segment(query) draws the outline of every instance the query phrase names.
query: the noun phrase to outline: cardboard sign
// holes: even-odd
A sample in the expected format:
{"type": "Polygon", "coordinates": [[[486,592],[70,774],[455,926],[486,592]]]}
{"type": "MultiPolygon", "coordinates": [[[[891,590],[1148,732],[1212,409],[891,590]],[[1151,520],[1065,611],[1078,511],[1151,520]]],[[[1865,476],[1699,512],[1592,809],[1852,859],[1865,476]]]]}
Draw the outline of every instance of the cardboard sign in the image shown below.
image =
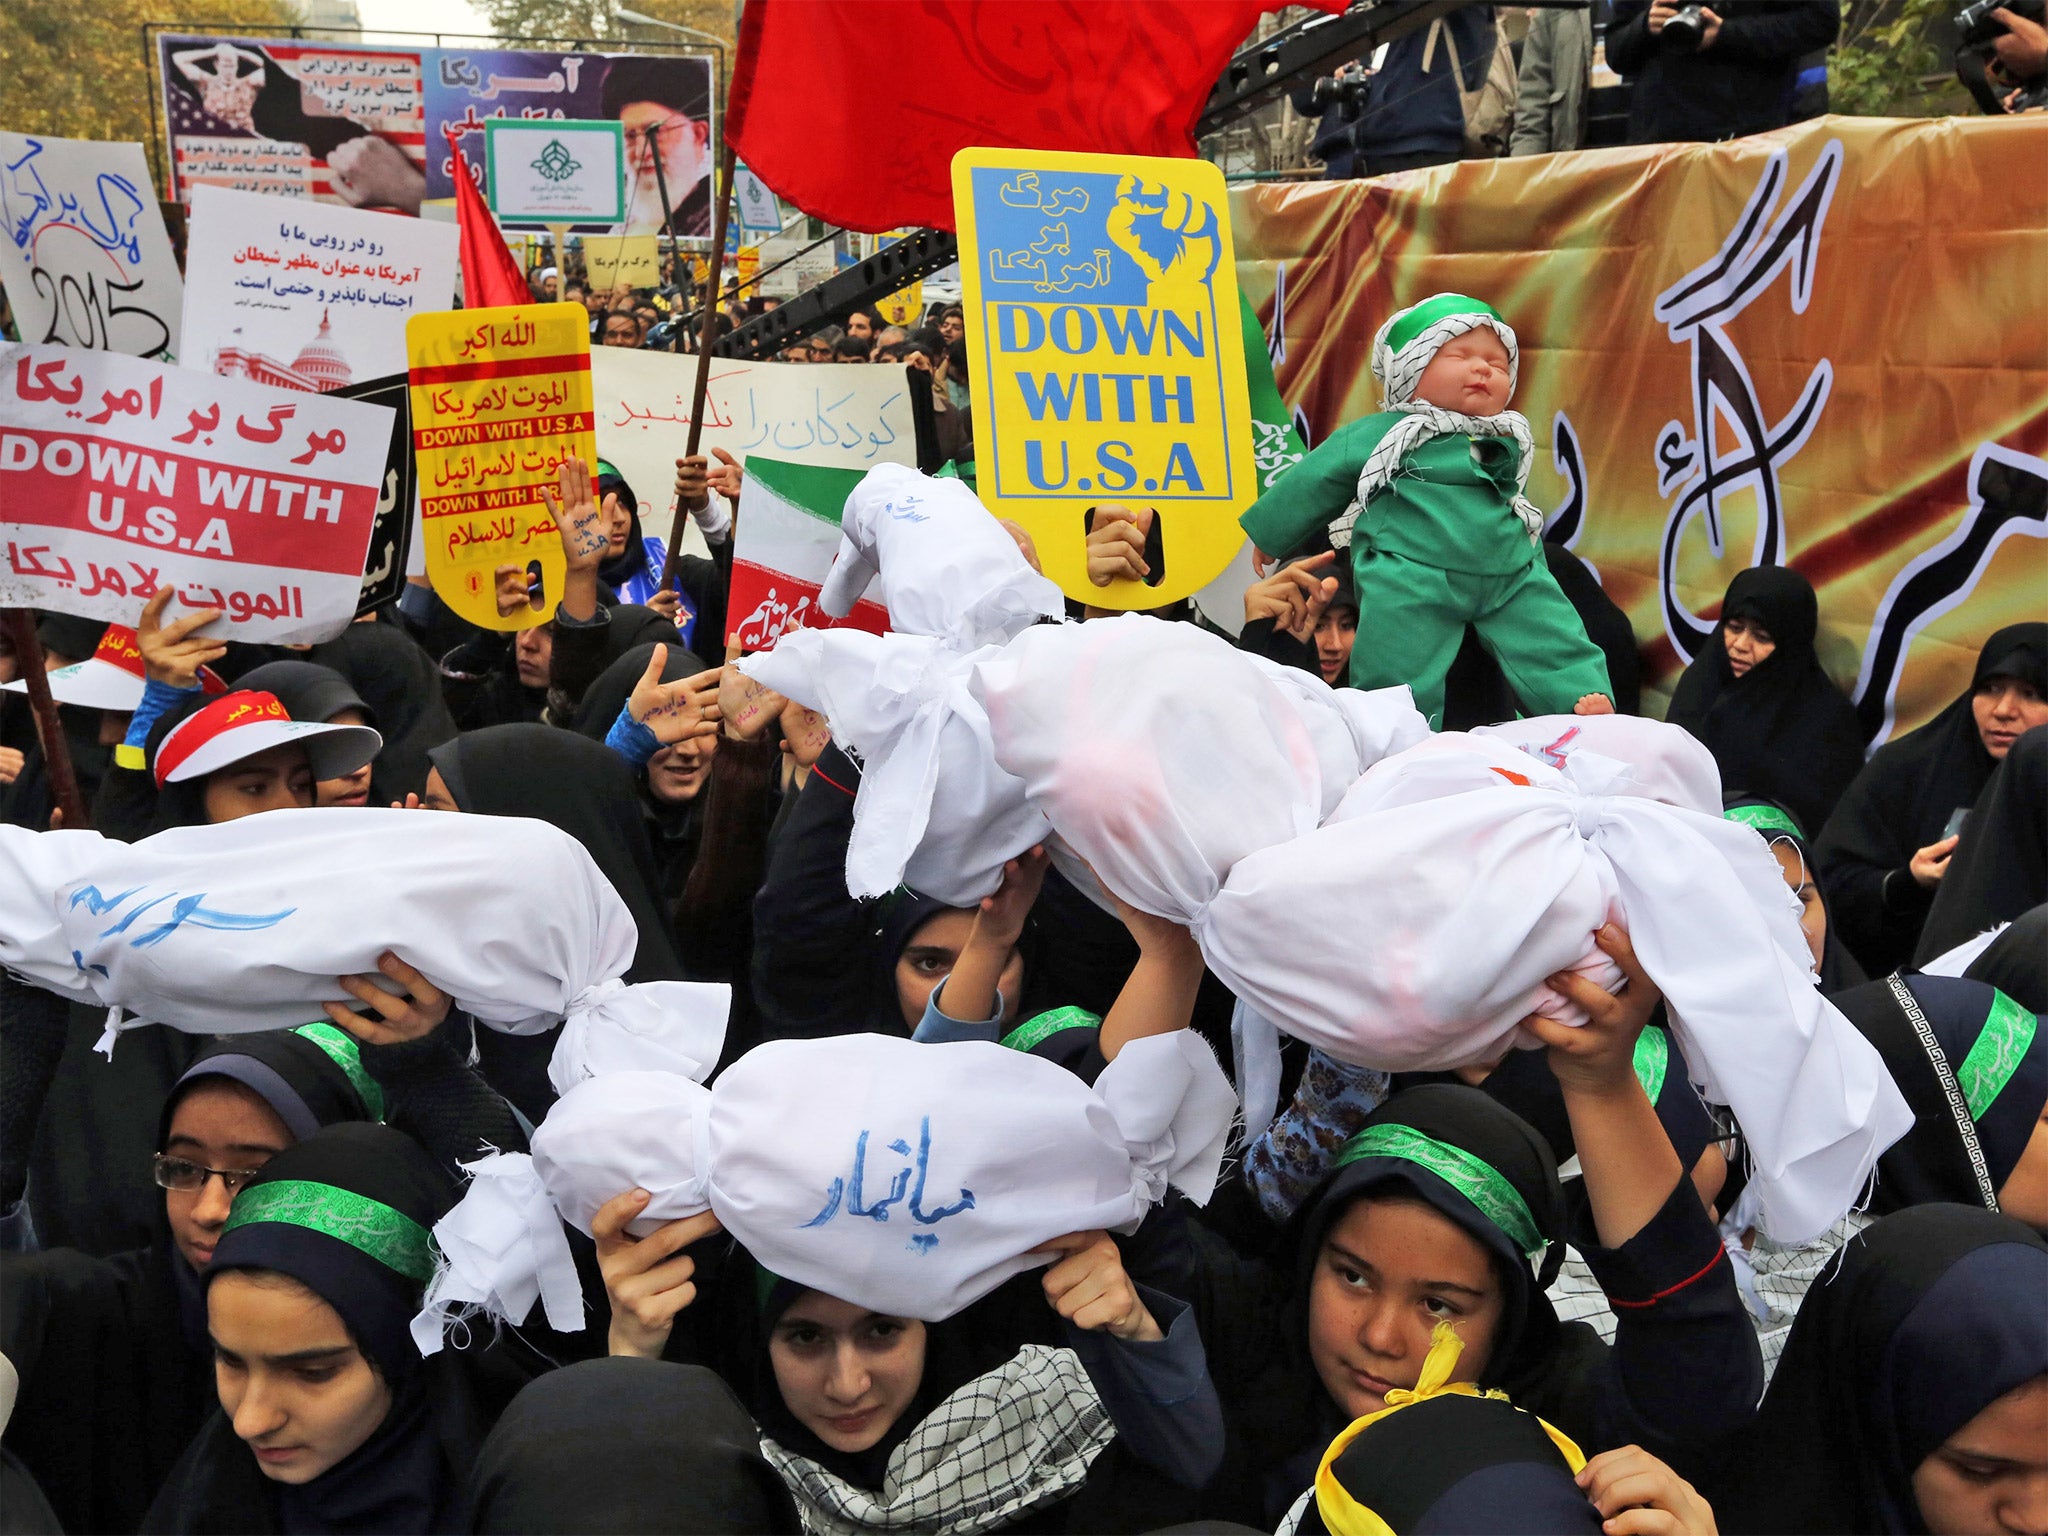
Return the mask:
{"type": "Polygon", "coordinates": [[[390,434],[391,412],[355,401],[298,393],[110,353],[55,346],[0,346],[0,605],[31,606],[132,625],[144,601],[162,586],[175,587],[185,608],[220,607],[224,634],[247,641],[314,642],[334,636],[354,617],[390,434]]]}
{"type": "Polygon", "coordinates": [[[623,128],[616,122],[495,119],[486,123],[486,184],[491,211],[504,219],[550,223],[615,223],[624,219],[625,145],[623,128]]]}
{"type": "Polygon", "coordinates": [[[406,372],[349,384],[334,392],[337,396],[386,407],[393,412],[390,432],[356,612],[360,616],[394,600],[402,593],[408,573],[417,494],[410,424],[409,380],[406,372]]]}
{"type": "Polygon", "coordinates": [[[660,283],[657,236],[647,234],[619,236],[584,236],[583,249],[589,282],[599,289],[610,289],[622,282],[634,287],[658,287],[660,283]]]}
{"type": "Polygon", "coordinates": [[[140,144],[88,142],[0,131],[0,275],[23,340],[174,360],[179,355],[182,282],[140,144]]]}
{"type": "Polygon", "coordinates": [[[454,225],[402,219],[345,207],[203,185],[192,191],[184,329],[184,364],[199,370],[312,392],[332,391],[355,381],[398,373],[406,367],[406,320],[415,313],[447,310],[454,294],[459,232],[454,225]]]}
{"type": "Polygon", "coordinates": [[[531,627],[552,618],[565,570],[558,532],[538,490],[555,485],[557,468],[569,456],[595,463],[588,316],[581,305],[562,303],[413,316],[407,325],[413,429],[427,569],[434,588],[459,616],[480,627],[507,631],[531,627]],[[539,577],[540,604],[499,615],[494,574],[504,564],[523,567],[539,577]]]}
{"type": "Polygon", "coordinates": [[[785,221],[782,208],[775,195],[758,176],[742,163],[734,167],[733,209],[739,228],[747,231],[773,234],[780,231],[785,221]]]}
{"type": "Polygon", "coordinates": [[[1189,595],[1219,575],[1243,541],[1236,517],[1258,494],[1233,251],[1222,174],[1208,162],[971,148],[954,157],[953,179],[973,380],[979,494],[999,516],[1014,518],[1032,532],[1047,576],[1071,596],[1103,608],[1150,609],[1189,595]],[[1089,510],[1108,503],[1155,510],[1161,552],[1149,580],[1094,587],[1086,575],[1085,534],[1089,510]]]}
{"type": "MultiPolygon", "coordinates": [[[[792,463],[757,455],[749,459],[741,495],[728,608],[726,642],[750,651],[771,649],[782,634],[819,620],[814,610],[821,584],[830,570],[840,542],[840,520],[846,499],[864,476],[853,470],[792,463]]],[[[888,613],[880,604],[862,599],[844,620],[824,622],[882,633],[888,629],[888,613]]]]}

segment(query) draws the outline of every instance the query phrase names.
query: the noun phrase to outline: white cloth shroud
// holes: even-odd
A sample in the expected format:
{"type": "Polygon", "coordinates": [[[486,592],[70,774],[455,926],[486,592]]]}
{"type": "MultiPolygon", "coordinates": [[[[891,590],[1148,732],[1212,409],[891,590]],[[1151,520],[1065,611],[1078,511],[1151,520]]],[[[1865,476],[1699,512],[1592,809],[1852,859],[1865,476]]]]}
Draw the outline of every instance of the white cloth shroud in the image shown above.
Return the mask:
{"type": "Polygon", "coordinates": [[[1879,1153],[1907,1130],[1912,1116],[1874,1049],[1817,991],[1795,903],[1763,839],[1748,827],[1650,799],[1628,765],[1587,750],[1567,754],[1561,771],[1494,739],[1441,735],[1366,772],[1323,828],[1240,860],[1194,930],[1210,966],[1255,1013],[1342,1060],[1385,1070],[1440,1070],[1490,1061],[1515,1042],[1517,1022],[1539,1002],[1545,977],[1588,960],[1594,930],[1611,917],[1625,929],[1645,970],[1661,990],[1686,1060],[1705,1097],[1730,1107],[1745,1131],[1767,1230],[1779,1241],[1803,1241],[1828,1227],[1859,1199],[1879,1153]],[[1319,914],[1315,946],[1300,944],[1303,922],[1319,914]]]}
{"type": "Polygon", "coordinates": [[[1006,640],[1023,628],[1046,619],[1064,620],[1064,598],[1057,586],[1030,566],[1010,533],[962,481],[924,476],[908,466],[885,464],[872,468],[848,496],[841,516],[841,544],[820,593],[819,608],[831,618],[845,618],[878,575],[892,630],[902,634],[932,637],[961,652],[1006,640]]]}
{"type": "Polygon", "coordinates": [[[729,988],[687,983],[624,984],[639,939],[633,917],[600,869],[574,837],[538,820],[415,811],[309,807],[166,831],[130,844],[82,831],[40,833],[0,826],[0,964],[38,986],[127,1014],[114,1029],[156,1022],[193,1033],[228,1034],[290,1027],[321,1017],[320,1003],[345,1000],[337,976],[376,973],[379,955],[392,950],[484,1025],[511,1034],[538,1034],[567,1021],[551,1071],[559,1085],[601,1070],[650,1065],[684,1073],[709,1071],[723,1043],[729,988]]]}
{"type": "Polygon", "coordinates": [[[546,1231],[513,1231],[540,1211],[530,1196],[541,1189],[555,1212],[584,1232],[604,1202],[636,1186],[654,1196],[631,1229],[636,1236],[708,1208],[762,1265],[779,1275],[875,1311],[933,1321],[954,1315],[1013,1275],[1050,1262],[1039,1246],[1076,1230],[1133,1228],[1171,1186],[1204,1203],[1216,1184],[1236,1098],[1207,1045],[1187,1030],[1131,1041],[1092,1086],[1042,1058],[979,1041],[929,1045],[872,1034],[764,1043],[731,1064],[710,1090],[668,1073],[602,1074],[563,1095],[538,1129],[517,1196],[477,1186],[441,1222],[463,1254],[498,1254],[502,1271],[476,1271],[436,1291],[415,1332],[422,1337],[462,1305],[546,1293],[527,1265],[536,1258],[566,1275],[546,1231]]]}
{"type": "Polygon", "coordinates": [[[1333,690],[1303,671],[1265,664],[1195,626],[1128,615],[1081,625],[1030,630],[974,667],[973,691],[986,711],[997,764],[1021,780],[1030,802],[1109,889],[1141,910],[1185,924],[1196,920],[1238,859],[1311,832],[1338,804],[1347,787],[1371,764],[1428,736],[1406,687],[1371,691],[1333,690]]]}

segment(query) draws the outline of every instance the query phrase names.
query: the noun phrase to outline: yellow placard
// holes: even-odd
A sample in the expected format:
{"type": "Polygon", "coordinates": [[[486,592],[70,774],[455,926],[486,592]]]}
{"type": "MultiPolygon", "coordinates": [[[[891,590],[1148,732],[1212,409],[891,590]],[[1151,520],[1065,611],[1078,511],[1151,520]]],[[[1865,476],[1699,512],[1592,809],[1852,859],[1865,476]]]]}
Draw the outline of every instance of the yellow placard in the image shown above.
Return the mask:
{"type": "Polygon", "coordinates": [[[572,456],[594,465],[596,458],[587,312],[577,303],[416,314],[407,322],[410,398],[427,572],[436,592],[465,620],[487,629],[512,630],[532,627],[553,617],[565,569],[559,534],[538,490],[555,485],[558,466],[572,456]],[[521,567],[538,580],[539,601],[499,614],[496,573],[505,566],[521,567]]]}
{"type": "Polygon", "coordinates": [[[876,307],[887,324],[906,328],[914,325],[923,308],[923,282],[918,280],[879,302],[876,307]]]}
{"type": "Polygon", "coordinates": [[[738,249],[735,267],[735,276],[737,284],[736,301],[744,301],[749,297],[760,267],[760,248],[753,246],[743,246],[738,249]]]}
{"type": "Polygon", "coordinates": [[[1047,575],[1071,596],[1105,608],[1147,609],[1190,595],[1223,572],[1244,539],[1235,519],[1258,494],[1233,249],[1222,172],[1203,161],[970,148],[952,162],[977,440],[977,488],[984,502],[1031,531],[1047,575]],[[1106,505],[1152,508],[1159,536],[1150,578],[1095,588],[1086,576],[1085,527],[1090,509],[1106,505]]]}
{"type": "Polygon", "coordinates": [[[611,236],[584,236],[583,247],[587,274],[592,285],[608,289],[624,283],[634,287],[657,287],[660,282],[657,236],[650,234],[611,236]]]}

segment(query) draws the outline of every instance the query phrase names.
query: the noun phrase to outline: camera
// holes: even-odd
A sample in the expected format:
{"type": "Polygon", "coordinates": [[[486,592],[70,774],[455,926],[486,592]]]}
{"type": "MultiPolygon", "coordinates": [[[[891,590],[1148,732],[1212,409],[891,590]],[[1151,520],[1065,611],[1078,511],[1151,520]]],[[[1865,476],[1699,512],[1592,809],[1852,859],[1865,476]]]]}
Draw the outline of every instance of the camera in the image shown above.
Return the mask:
{"type": "Polygon", "coordinates": [[[1961,46],[1967,48],[1989,47],[2007,28],[1992,14],[2001,8],[2025,19],[2041,24],[2048,15],[2048,4],[2041,0],[1975,0],[1956,13],[1954,20],[1961,46]]]}
{"type": "Polygon", "coordinates": [[[1666,20],[1660,34],[1663,45],[1670,50],[1691,52],[1699,50],[1707,25],[1703,15],[1703,4],[1690,3],[1678,6],[1674,14],[1666,20]]]}
{"type": "Polygon", "coordinates": [[[1342,121],[1355,121],[1362,113],[1369,89],[1370,77],[1366,71],[1352,66],[1334,75],[1316,78],[1310,90],[1311,110],[1319,115],[1334,105],[1338,108],[1342,121]]]}

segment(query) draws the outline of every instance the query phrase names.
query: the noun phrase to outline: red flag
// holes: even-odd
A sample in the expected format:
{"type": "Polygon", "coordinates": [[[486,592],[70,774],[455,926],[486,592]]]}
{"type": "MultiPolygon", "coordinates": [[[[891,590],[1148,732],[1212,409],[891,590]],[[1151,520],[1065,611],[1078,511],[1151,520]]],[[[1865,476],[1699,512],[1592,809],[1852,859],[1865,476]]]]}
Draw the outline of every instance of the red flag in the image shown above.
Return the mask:
{"type": "Polygon", "coordinates": [[[463,286],[463,303],[466,308],[506,307],[534,302],[520,265],[507,247],[490,210],[477,189],[456,136],[448,138],[456,161],[455,174],[457,213],[460,239],[459,257],[463,286]]]}
{"type": "MultiPolygon", "coordinates": [[[[743,10],[727,127],[736,152],[772,189],[808,213],[852,229],[878,232],[909,224],[954,228],[949,166],[956,150],[975,146],[1192,158],[1194,124],[1216,80],[1264,11],[1278,6],[1259,0],[914,0],[889,5],[821,4],[808,0],[750,0],[743,10]]],[[[1341,12],[1346,0],[1317,0],[1318,8],[1341,12]]]]}

